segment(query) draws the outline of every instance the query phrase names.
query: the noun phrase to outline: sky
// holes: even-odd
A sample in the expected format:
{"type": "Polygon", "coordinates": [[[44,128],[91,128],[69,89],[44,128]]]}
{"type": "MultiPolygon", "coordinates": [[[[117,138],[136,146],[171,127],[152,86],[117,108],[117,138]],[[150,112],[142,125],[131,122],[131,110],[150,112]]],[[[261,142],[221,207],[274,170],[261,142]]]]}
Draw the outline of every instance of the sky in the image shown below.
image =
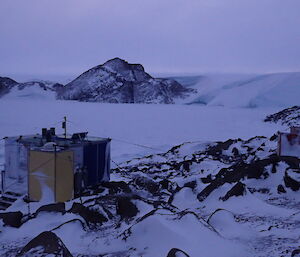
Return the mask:
{"type": "Polygon", "coordinates": [[[131,63],[141,63],[149,73],[195,74],[220,72],[225,73],[260,73],[300,71],[300,0],[294,0],[106,0],[0,0],[0,76],[12,76],[16,78],[29,75],[47,78],[51,76],[79,75],[84,71],[115,57],[119,57],[131,63]]]}

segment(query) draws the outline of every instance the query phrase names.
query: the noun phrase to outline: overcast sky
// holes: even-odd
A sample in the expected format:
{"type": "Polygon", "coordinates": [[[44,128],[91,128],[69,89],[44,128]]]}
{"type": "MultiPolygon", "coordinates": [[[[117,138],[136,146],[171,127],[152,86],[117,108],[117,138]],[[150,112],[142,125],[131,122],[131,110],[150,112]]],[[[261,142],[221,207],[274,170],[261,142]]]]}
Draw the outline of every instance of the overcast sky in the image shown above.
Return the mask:
{"type": "Polygon", "coordinates": [[[78,75],[82,72],[111,58],[119,57],[134,63],[142,63],[148,72],[161,73],[241,72],[246,73],[287,71],[300,71],[300,0],[294,0],[109,0],[105,1],[99,0],[0,0],[0,76],[15,74],[35,74],[40,76],[72,74],[78,75]]]}

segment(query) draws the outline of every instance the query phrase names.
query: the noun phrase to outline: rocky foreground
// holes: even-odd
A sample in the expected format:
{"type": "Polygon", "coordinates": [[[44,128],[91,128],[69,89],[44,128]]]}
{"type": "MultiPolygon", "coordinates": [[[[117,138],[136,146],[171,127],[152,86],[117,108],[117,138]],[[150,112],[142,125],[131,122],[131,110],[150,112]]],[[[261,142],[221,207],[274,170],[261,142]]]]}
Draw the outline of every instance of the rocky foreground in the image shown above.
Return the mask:
{"type": "Polygon", "coordinates": [[[275,154],[276,140],[275,135],[271,140],[264,137],[257,137],[247,140],[233,139],[223,142],[189,142],[174,147],[166,152],[132,160],[122,164],[112,172],[112,181],[86,191],[83,197],[70,202],[40,206],[31,204],[30,215],[26,207],[20,212],[12,212],[0,214],[2,220],[0,256],[44,256],[49,253],[58,256],[165,256],[171,257],[180,256],[298,256],[300,249],[300,204],[299,200],[300,178],[300,160],[295,157],[279,157],[275,154]]]}
{"type": "Polygon", "coordinates": [[[283,110],[273,114],[267,116],[264,121],[267,122],[279,123],[283,125],[292,126],[300,126],[300,106],[292,106],[294,107],[287,108],[283,110]]]}

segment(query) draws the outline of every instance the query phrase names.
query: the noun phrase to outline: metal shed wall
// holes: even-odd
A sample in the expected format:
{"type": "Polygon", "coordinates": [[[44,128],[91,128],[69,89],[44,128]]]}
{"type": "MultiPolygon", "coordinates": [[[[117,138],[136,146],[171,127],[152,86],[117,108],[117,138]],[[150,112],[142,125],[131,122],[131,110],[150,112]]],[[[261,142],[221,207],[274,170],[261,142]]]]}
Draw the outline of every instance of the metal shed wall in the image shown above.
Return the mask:
{"type": "Polygon", "coordinates": [[[10,178],[23,178],[25,177],[27,173],[28,154],[28,150],[23,144],[16,142],[17,138],[9,138],[5,140],[5,167],[6,175],[10,178]]]}
{"type": "Polygon", "coordinates": [[[84,167],[87,173],[87,185],[90,186],[96,185],[102,181],[108,181],[109,179],[110,165],[110,141],[105,141],[107,142],[94,142],[86,145],[85,144],[83,153],[84,159],[84,167]]]}

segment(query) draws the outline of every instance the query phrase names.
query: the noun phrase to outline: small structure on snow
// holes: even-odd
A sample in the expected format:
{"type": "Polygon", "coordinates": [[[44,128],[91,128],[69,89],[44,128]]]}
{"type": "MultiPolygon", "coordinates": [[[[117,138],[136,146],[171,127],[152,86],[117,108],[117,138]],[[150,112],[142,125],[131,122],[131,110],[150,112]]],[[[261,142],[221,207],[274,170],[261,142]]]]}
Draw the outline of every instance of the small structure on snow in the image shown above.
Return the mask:
{"type": "Polygon", "coordinates": [[[300,127],[291,127],[289,133],[278,132],[280,133],[279,134],[277,152],[279,156],[292,156],[299,157],[300,159],[300,127]]]}
{"type": "Polygon", "coordinates": [[[76,133],[71,136],[55,134],[55,128],[51,128],[50,130],[42,129],[42,135],[29,135],[17,137],[9,137],[5,139],[5,170],[2,174],[2,189],[4,192],[7,190],[23,194],[27,194],[30,201],[64,202],[79,196],[82,191],[88,187],[96,185],[103,181],[109,181],[110,177],[110,143],[111,139],[87,136],[87,132],[83,133],[76,133]]]}

